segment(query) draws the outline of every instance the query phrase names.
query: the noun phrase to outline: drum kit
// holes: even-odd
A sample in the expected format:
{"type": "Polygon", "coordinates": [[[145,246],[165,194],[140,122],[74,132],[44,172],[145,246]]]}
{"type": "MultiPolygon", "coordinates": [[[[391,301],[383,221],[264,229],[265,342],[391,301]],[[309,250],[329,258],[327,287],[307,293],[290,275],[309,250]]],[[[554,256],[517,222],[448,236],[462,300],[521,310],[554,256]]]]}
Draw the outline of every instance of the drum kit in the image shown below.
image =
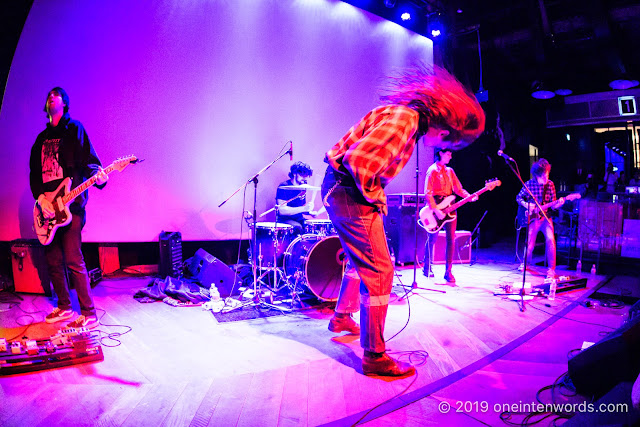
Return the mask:
{"type": "MultiPolygon", "coordinates": [[[[299,294],[309,290],[318,300],[332,302],[337,300],[343,272],[346,264],[345,255],[332,223],[327,219],[310,219],[305,221],[303,234],[295,236],[293,225],[274,222],[255,222],[255,248],[252,252],[260,275],[257,280],[260,286],[265,286],[276,292],[286,287],[291,292],[292,304],[299,301],[299,294]]],[[[295,190],[319,190],[319,187],[304,184],[284,186],[280,188],[295,190]]],[[[278,205],[261,215],[277,210],[278,205]]]]}

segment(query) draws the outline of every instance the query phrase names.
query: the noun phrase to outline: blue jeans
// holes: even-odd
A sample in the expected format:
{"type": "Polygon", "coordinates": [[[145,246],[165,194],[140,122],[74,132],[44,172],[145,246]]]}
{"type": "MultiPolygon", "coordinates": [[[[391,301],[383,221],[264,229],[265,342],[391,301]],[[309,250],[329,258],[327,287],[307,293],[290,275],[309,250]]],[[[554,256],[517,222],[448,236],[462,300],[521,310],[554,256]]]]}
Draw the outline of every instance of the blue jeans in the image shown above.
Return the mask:
{"type": "Polygon", "coordinates": [[[81,248],[81,233],[85,220],[85,212],[81,214],[72,214],[72,220],[70,224],[57,230],[54,238],[50,245],[45,247],[45,253],[49,273],[54,290],[58,298],[57,306],[62,310],[70,310],[72,306],[65,268],[65,264],[69,273],[69,277],[76,290],[82,315],[95,317],[96,313],[90,290],[90,282],[81,248]]]}
{"type": "Polygon", "coordinates": [[[360,306],[361,345],[365,350],[373,352],[385,352],[384,328],[393,279],[394,269],[387,244],[382,215],[376,207],[366,201],[349,176],[341,174],[329,167],[326,172],[322,187],[322,195],[327,204],[326,209],[335,228],[348,259],[347,267],[343,277],[335,312],[350,313],[358,311],[358,301],[360,306]]]}
{"type": "Polygon", "coordinates": [[[550,270],[555,271],[556,263],[556,246],[553,223],[549,223],[545,218],[537,218],[531,220],[529,225],[528,234],[527,263],[529,264],[531,261],[536,242],[536,239],[539,231],[542,231],[545,238],[547,262],[550,270]]]}

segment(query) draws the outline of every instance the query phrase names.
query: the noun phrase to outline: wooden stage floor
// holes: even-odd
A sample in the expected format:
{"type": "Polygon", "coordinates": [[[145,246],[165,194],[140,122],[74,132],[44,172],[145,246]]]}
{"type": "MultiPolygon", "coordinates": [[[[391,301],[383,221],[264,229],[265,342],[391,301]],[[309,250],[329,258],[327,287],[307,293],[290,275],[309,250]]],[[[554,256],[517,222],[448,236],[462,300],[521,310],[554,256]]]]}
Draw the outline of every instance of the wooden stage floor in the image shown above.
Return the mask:
{"type": "MultiPolygon", "coordinates": [[[[363,376],[360,366],[361,350],[358,336],[334,334],[326,329],[333,310],[326,307],[280,316],[219,324],[211,313],[200,307],[175,307],[162,303],[140,304],[131,296],[149,283],[149,278],[103,279],[94,290],[95,304],[100,310],[104,361],[38,372],[0,377],[0,426],[67,426],[71,425],[130,426],[153,425],[187,426],[283,426],[352,425],[364,416],[363,423],[373,426],[410,425],[503,425],[495,405],[534,401],[539,388],[553,383],[567,368],[567,354],[587,341],[597,342],[606,333],[619,327],[628,308],[587,308],[579,304],[601,283],[612,279],[587,274],[588,288],[558,294],[554,302],[540,297],[526,303],[522,312],[519,303],[494,294],[500,284],[522,280],[516,264],[485,249],[475,265],[454,265],[457,286],[442,284],[443,266],[435,266],[436,280],[417,275],[418,285],[447,291],[443,293],[420,290],[406,300],[395,299],[389,309],[385,332],[389,352],[414,352],[414,361],[421,354],[429,354],[412,378],[386,379],[363,376]],[[472,402],[466,408],[458,402],[472,402]]],[[[0,337],[47,337],[64,325],[41,323],[53,306],[53,300],[42,296],[20,295],[25,299],[17,305],[5,294],[0,303],[0,337]]],[[[413,282],[413,268],[399,269],[395,284],[413,282]]],[[[537,274],[528,274],[534,285],[543,281],[541,266],[537,274]]],[[[637,279],[629,279],[628,286],[638,286],[637,279]]],[[[563,272],[561,265],[557,273],[578,274],[574,271],[563,272]]],[[[402,288],[395,286],[395,294],[402,294],[402,288]]]]}

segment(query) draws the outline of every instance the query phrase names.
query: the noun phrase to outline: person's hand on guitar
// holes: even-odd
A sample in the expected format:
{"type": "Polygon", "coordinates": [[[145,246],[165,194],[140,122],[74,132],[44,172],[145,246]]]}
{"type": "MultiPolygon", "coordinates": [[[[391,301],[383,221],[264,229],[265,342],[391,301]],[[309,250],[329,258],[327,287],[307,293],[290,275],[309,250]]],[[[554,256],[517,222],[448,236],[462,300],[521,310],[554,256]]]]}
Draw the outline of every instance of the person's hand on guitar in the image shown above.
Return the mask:
{"type": "Polygon", "coordinates": [[[98,172],[96,175],[96,185],[101,185],[105,184],[108,180],[108,175],[101,166],[98,172]]]}
{"type": "Polygon", "coordinates": [[[437,219],[441,220],[445,218],[446,216],[446,214],[441,210],[437,208],[434,208],[432,209],[434,213],[437,218],[437,219]]]}
{"type": "Polygon", "coordinates": [[[53,218],[55,216],[55,212],[54,208],[52,204],[46,197],[44,194],[41,194],[38,199],[37,202],[40,208],[42,215],[47,219],[53,218]]]}

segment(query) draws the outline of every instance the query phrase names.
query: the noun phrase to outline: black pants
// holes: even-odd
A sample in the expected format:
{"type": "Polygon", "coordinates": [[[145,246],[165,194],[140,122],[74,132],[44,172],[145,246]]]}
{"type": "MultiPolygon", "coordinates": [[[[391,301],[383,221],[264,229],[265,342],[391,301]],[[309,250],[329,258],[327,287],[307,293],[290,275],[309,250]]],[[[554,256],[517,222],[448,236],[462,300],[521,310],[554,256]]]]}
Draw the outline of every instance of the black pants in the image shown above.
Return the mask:
{"type": "Polygon", "coordinates": [[[65,270],[65,264],[69,272],[69,277],[77,292],[81,313],[86,316],[96,316],[94,304],[91,295],[90,282],[81,248],[81,233],[85,220],[85,212],[81,214],[73,214],[71,223],[67,226],[59,228],[51,244],[45,247],[45,253],[49,273],[54,290],[58,298],[58,308],[65,310],[71,309],[70,293],[65,270]]]}

